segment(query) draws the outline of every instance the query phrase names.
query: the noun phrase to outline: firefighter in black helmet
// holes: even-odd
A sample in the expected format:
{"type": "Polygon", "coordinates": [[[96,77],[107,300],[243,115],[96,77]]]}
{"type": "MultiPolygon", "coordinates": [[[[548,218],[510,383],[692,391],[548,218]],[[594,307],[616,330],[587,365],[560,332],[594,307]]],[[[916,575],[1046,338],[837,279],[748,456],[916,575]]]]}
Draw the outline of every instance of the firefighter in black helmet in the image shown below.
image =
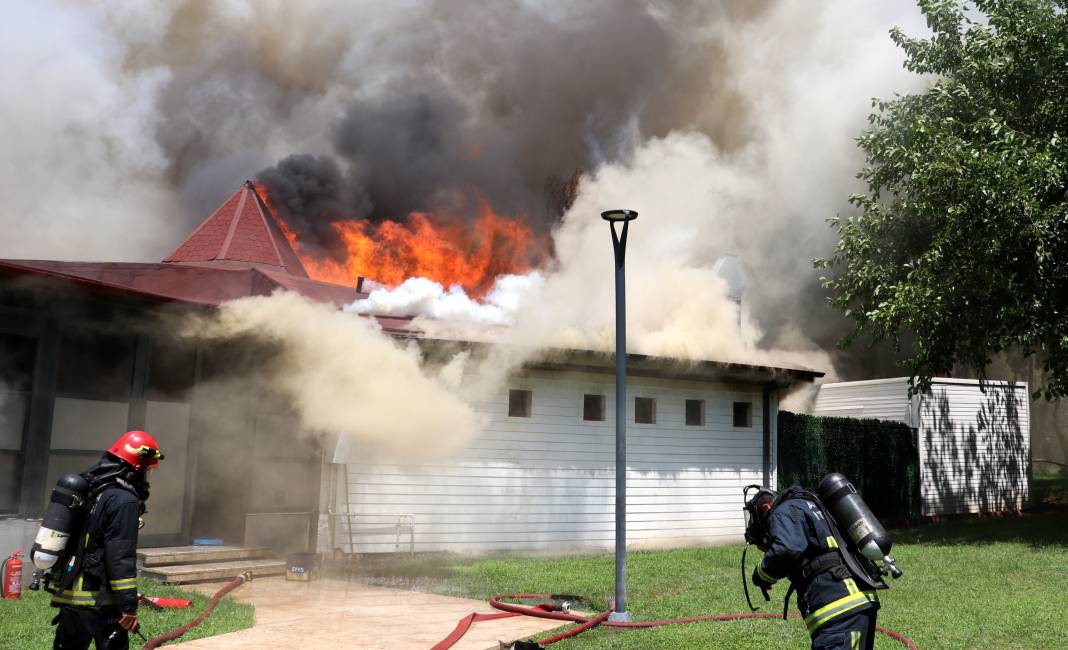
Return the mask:
{"type": "Polygon", "coordinates": [[[760,488],[745,504],[746,539],[764,552],[763,561],[753,570],[752,583],[766,591],[780,580],[787,578],[791,585],[786,597],[786,608],[791,594],[796,589],[799,610],[810,635],[812,649],[870,650],[873,646],[879,601],[868,577],[855,574],[847,565],[838,541],[842,537],[826,510],[799,486],[793,486],[780,495],[766,488],[760,488]]]}
{"type": "Polygon", "coordinates": [[[83,528],[75,532],[72,541],[77,547],[61,567],[51,604],[60,610],[52,623],[57,625],[53,650],[86,650],[92,641],[98,650],[128,650],[128,633],[138,629],[136,549],[140,520],[148,494],[147,472],[163,458],[154,436],[142,431],[130,431],[120,437],[94,466],[81,473],[88,485],[88,513],[83,528]]]}

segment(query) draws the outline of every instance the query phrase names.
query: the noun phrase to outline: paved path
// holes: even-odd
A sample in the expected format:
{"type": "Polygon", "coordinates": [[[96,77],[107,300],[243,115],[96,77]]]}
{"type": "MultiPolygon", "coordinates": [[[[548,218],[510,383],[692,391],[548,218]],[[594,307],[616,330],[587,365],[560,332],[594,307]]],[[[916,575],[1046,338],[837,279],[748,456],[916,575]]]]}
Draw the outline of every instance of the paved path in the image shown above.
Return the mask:
{"type": "MultiPolygon", "coordinates": [[[[309,583],[286,581],[280,577],[257,579],[231,593],[237,600],[251,603],[256,607],[254,626],[250,629],[164,647],[186,650],[250,650],[273,649],[326,650],[426,650],[449,634],[462,617],[473,612],[494,612],[487,602],[325,579],[309,583]]],[[[560,623],[531,617],[515,617],[475,623],[454,650],[497,650],[497,640],[508,641],[557,627],[560,623]]],[[[192,587],[205,593],[214,593],[221,583],[192,587]]]]}

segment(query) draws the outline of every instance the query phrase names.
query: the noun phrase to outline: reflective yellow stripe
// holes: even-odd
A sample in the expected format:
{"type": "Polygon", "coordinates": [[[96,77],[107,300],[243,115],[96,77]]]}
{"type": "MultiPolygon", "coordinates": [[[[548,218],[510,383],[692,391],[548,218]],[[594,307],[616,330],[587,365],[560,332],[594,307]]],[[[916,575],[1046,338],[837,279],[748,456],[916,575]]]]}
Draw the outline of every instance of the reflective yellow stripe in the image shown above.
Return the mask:
{"type": "Polygon", "coordinates": [[[757,569],[758,575],[764,580],[770,583],[777,582],[778,579],[770,576],[763,570],[762,563],[756,567],[757,569]]]}
{"type": "Polygon", "coordinates": [[[849,594],[855,594],[860,591],[857,586],[855,582],[852,578],[848,578],[843,581],[846,587],[849,594]]]}
{"type": "Polygon", "coordinates": [[[126,579],[122,579],[109,581],[111,588],[116,591],[136,588],[136,578],[128,578],[126,579]]]}
{"type": "Polygon", "coordinates": [[[851,650],[859,650],[860,648],[861,633],[857,631],[851,631],[851,650]]]}
{"type": "Polygon", "coordinates": [[[830,603],[810,614],[804,619],[807,629],[811,633],[830,620],[846,612],[869,603],[878,602],[876,594],[872,591],[864,591],[856,594],[851,594],[830,603]]]}
{"type": "Polygon", "coordinates": [[[837,541],[833,536],[828,536],[826,539],[827,548],[832,549],[839,548],[837,541]]]}
{"type": "MultiPolygon", "coordinates": [[[[102,598],[99,592],[85,591],[78,589],[69,589],[52,596],[52,602],[61,604],[74,605],[87,605],[87,606],[111,604],[112,600],[106,596],[102,598]]],[[[80,578],[77,585],[81,586],[80,578]]]]}

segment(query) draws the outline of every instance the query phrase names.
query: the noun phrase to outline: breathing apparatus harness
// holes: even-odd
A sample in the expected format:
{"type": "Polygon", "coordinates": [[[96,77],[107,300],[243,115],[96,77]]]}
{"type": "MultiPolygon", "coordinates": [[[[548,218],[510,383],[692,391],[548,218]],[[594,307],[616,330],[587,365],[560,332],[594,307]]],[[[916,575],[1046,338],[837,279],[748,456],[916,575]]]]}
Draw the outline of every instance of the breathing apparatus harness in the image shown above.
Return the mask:
{"type": "MultiPolygon", "coordinates": [[[[840,524],[815,493],[796,486],[778,494],[765,487],[754,484],[743,488],[744,512],[746,521],[745,538],[746,542],[741,559],[741,577],[748,606],[754,612],[760,609],[753,605],[748,588],[748,574],[746,570],[746,554],[751,544],[763,549],[768,546],[768,537],[767,521],[774,509],[788,499],[800,498],[813,504],[828,524],[836,543],[837,548],[818,555],[798,571],[797,576],[791,576],[790,585],[784,598],[783,618],[787,619],[790,599],[795,589],[795,577],[806,582],[817,574],[841,566],[846,567],[863,589],[875,590],[888,588],[882,577],[886,572],[856,550],[855,545],[842,534],[840,524]],[[748,497],[751,490],[757,491],[753,497],[748,497]]],[[[761,587],[765,601],[771,601],[766,589],[761,587]]]]}
{"type": "Polygon", "coordinates": [[[49,568],[34,572],[34,580],[31,589],[37,588],[42,581],[46,592],[57,594],[71,587],[76,576],[81,572],[86,550],[86,532],[89,525],[89,517],[95,509],[100,495],[109,488],[116,487],[132,492],[139,499],[139,528],[143,527],[144,521],[142,517],[146,511],[145,502],[149,496],[149,485],[145,472],[139,472],[109,453],[105,453],[98,463],[79,475],[87,487],[83,493],[58,496],[53,492],[52,502],[69,510],[72,532],[66,547],[55,564],[49,568]]]}

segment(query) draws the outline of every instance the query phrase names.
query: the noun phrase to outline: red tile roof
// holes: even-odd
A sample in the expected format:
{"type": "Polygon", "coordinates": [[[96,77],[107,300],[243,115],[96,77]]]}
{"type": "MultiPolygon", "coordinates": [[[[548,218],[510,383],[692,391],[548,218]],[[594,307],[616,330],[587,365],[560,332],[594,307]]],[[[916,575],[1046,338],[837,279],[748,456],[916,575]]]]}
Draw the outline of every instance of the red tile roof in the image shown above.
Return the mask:
{"type": "Polygon", "coordinates": [[[163,261],[167,263],[200,265],[224,262],[238,262],[276,268],[296,277],[308,278],[306,271],[276,222],[262,201],[251,182],[247,181],[232,195],[163,261]]]}
{"type": "MultiPolygon", "coordinates": [[[[0,281],[4,275],[32,276],[76,284],[85,288],[164,301],[174,301],[213,307],[238,298],[269,295],[279,288],[293,291],[318,302],[330,303],[342,307],[367,296],[350,287],[295,277],[284,272],[238,264],[202,266],[162,263],[121,263],[71,262],[44,260],[0,260],[0,281]]],[[[412,336],[420,333],[411,326],[412,319],[404,317],[374,317],[386,333],[397,336],[412,336]]]]}
{"type": "MultiPolygon", "coordinates": [[[[208,306],[217,306],[227,301],[245,297],[268,295],[279,289],[292,291],[314,300],[342,307],[368,295],[350,287],[310,279],[292,248],[250,182],[246,182],[231,196],[161,263],[75,262],[48,260],[0,260],[0,276],[33,276],[72,283],[94,290],[135,295],[163,301],[175,301],[208,306]]],[[[417,335],[418,331],[411,327],[411,317],[374,317],[386,333],[401,336],[417,335]]]]}

